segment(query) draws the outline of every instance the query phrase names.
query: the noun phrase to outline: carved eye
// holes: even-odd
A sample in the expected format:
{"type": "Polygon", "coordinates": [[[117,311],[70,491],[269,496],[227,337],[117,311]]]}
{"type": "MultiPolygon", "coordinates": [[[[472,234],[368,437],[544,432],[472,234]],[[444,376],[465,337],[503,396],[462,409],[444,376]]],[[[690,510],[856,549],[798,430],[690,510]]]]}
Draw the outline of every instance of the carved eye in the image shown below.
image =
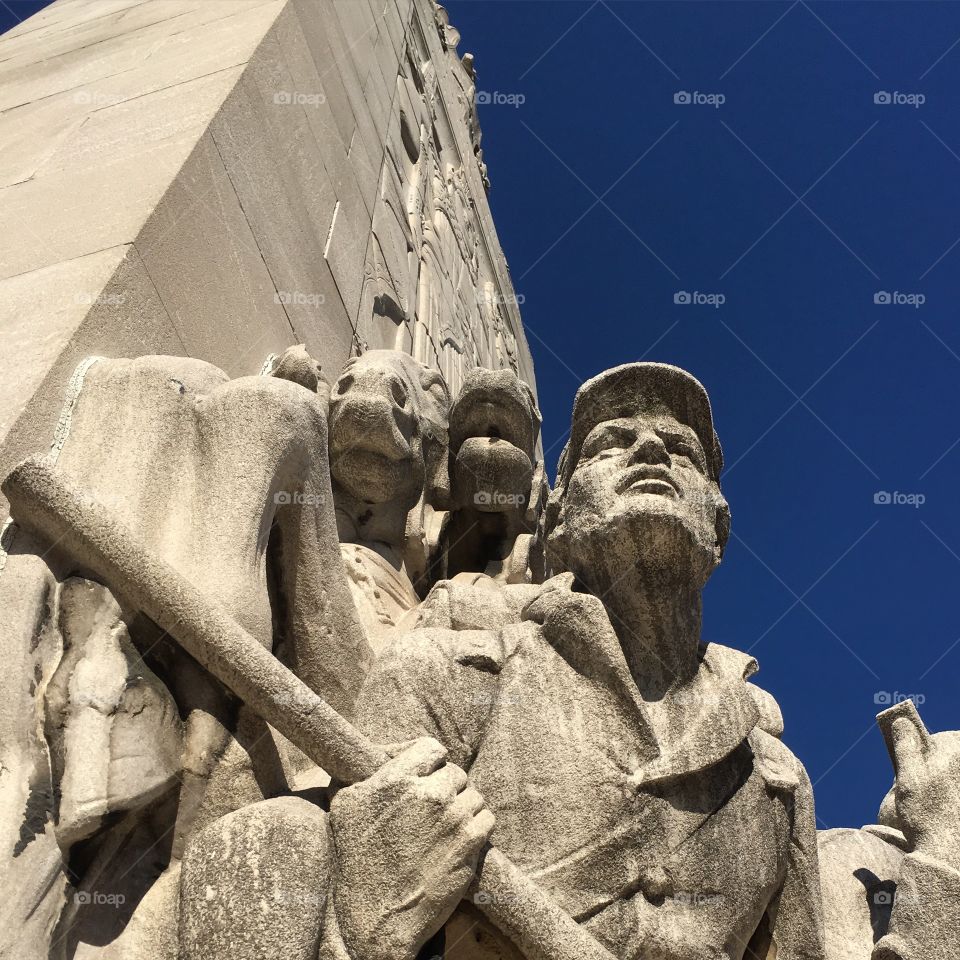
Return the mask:
{"type": "Polygon", "coordinates": [[[581,459],[585,460],[594,458],[604,454],[611,454],[628,448],[632,442],[632,438],[626,431],[618,430],[605,430],[588,437],[581,450],[581,459]]]}
{"type": "Polygon", "coordinates": [[[402,408],[406,405],[408,394],[406,386],[399,379],[391,381],[391,390],[394,401],[402,408]]]}
{"type": "Polygon", "coordinates": [[[344,394],[350,389],[354,382],[354,377],[350,374],[343,374],[338,380],[336,386],[336,393],[340,395],[344,394]]]}
{"type": "Polygon", "coordinates": [[[706,473],[706,458],[699,443],[684,436],[667,434],[661,436],[667,449],[670,454],[686,458],[701,472],[706,473]]]}

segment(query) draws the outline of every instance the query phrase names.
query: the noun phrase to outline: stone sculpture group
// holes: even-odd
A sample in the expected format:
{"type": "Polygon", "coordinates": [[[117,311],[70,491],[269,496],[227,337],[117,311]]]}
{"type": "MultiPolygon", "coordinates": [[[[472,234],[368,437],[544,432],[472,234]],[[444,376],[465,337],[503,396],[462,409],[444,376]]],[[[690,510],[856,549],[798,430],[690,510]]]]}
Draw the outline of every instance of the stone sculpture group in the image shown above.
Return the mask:
{"type": "Polygon", "coordinates": [[[552,492],[539,455],[540,416],[533,392],[512,369],[469,371],[453,398],[441,373],[402,351],[371,350],[350,360],[332,385],[301,346],[272,361],[261,376],[232,379],[209,363],[170,356],[88,361],[76,372],[52,456],[20,465],[4,483],[14,522],[5,530],[0,602],[13,660],[4,666],[1,806],[7,957],[115,960],[349,960],[618,958],[622,960],[894,960],[960,958],[960,733],[929,734],[909,701],[880,714],[896,777],[874,826],[817,833],[810,778],[787,746],[777,701],[753,682],[754,659],[701,636],[701,590],[722,558],[731,516],[719,486],[723,459],[705,389],[687,372],[666,364],[632,363],[606,371],[580,387],[552,492]]]}

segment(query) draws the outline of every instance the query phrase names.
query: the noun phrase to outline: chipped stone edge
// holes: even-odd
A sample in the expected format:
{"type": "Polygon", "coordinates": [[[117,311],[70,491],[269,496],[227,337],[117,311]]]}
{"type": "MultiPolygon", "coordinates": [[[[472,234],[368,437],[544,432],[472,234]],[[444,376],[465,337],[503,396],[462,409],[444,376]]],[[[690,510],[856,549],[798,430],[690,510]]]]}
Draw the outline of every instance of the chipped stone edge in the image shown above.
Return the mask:
{"type": "MultiPolygon", "coordinates": [[[[88,356],[75,369],[68,384],[63,405],[60,413],[47,459],[51,466],[55,466],[70,433],[74,411],[84,384],[86,374],[94,364],[106,358],[99,356],[88,356]]],[[[0,529],[0,576],[3,573],[9,553],[12,548],[18,529],[12,517],[8,515],[0,529]]]]}
{"type": "Polygon", "coordinates": [[[271,353],[266,358],[260,370],[259,375],[262,376],[271,376],[279,356],[276,354],[271,353]]]}

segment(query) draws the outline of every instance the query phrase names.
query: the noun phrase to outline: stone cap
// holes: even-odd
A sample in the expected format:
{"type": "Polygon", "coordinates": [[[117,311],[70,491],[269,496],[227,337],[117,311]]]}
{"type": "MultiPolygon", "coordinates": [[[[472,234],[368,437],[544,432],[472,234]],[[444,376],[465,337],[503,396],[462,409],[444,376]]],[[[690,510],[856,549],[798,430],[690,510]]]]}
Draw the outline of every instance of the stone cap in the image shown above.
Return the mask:
{"type": "Polygon", "coordinates": [[[722,450],[714,429],[709,398],[703,385],[687,371],[669,364],[649,362],[635,362],[611,368],[587,381],[579,388],[574,401],[570,438],[561,456],[557,473],[557,487],[565,487],[576,464],[584,441],[593,428],[604,421],[663,408],[696,432],[704,450],[711,479],[718,480],[723,464],[722,450]]]}

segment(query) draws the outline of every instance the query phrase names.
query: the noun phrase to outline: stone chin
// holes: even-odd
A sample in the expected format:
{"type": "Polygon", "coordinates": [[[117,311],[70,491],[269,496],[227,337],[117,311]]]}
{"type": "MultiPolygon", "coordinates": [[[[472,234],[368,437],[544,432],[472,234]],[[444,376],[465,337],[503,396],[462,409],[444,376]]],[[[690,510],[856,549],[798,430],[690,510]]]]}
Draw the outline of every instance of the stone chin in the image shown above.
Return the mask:
{"type": "Polygon", "coordinates": [[[530,492],[534,467],[529,456],[522,450],[505,440],[483,436],[467,438],[457,452],[452,471],[452,492],[454,507],[471,507],[481,512],[500,513],[525,509],[530,492]]]}
{"type": "Polygon", "coordinates": [[[400,497],[409,491],[416,490],[415,502],[423,483],[424,469],[422,461],[408,436],[411,432],[410,420],[394,408],[385,397],[348,394],[332,401],[330,410],[329,445],[331,474],[338,484],[356,499],[370,503],[380,503],[400,497]]]}
{"type": "Polygon", "coordinates": [[[410,501],[406,505],[410,508],[417,500],[423,485],[424,469],[423,462],[411,452],[401,458],[395,458],[375,450],[354,446],[345,448],[338,452],[332,452],[331,473],[335,481],[351,496],[358,500],[372,504],[379,504],[394,500],[410,501]]]}
{"type": "Polygon", "coordinates": [[[715,519],[673,492],[645,492],[635,488],[618,496],[604,509],[568,509],[563,519],[562,546],[569,567],[579,574],[588,576],[591,568],[604,567],[613,572],[628,565],[648,571],[652,577],[674,579],[680,584],[702,587],[717,564],[715,519]]]}

